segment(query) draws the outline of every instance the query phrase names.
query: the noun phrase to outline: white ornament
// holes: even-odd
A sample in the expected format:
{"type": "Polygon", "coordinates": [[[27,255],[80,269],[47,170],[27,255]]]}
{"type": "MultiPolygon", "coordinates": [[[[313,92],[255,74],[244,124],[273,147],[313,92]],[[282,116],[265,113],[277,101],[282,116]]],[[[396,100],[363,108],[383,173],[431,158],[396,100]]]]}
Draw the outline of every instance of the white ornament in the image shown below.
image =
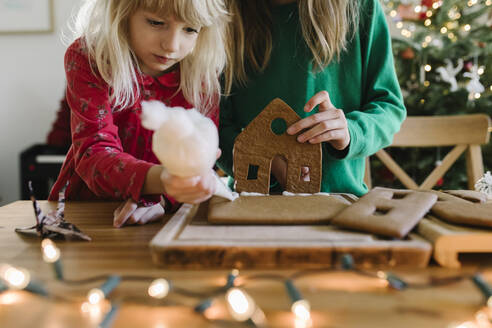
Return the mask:
{"type": "Polygon", "coordinates": [[[435,70],[440,74],[442,80],[450,84],[451,85],[450,92],[454,92],[458,90],[458,86],[456,78],[456,75],[462,70],[463,66],[463,59],[459,59],[458,62],[458,66],[454,67],[452,62],[448,59],[445,59],[446,65],[446,67],[440,67],[435,70]]]}
{"type": "Polygon", "coordinates": [[[485,194],[487,195],[488,199],[492,199],[492,176],[490,172],[491,171],[487,171],[482,178],[479,179],[475,184],[475,190],[485,194]]]}
{"type": "Polygon", "coordinates": [[[467,91],[470,93],[475,94],[484,92],[485,90],[484,86],[480,83],[480,76],[478,72],[478,65],[475,64],[471,67],[470,72],[464,72],[463,76],[471,79],[468,83],[466,87],[467,91]]]}
{"type": "MultiPolygon", "coordinates": [[[[218,134],[217,129],[213,121],[199,113],[196,109],[185,109],[181,107],[168,107],[159,101],[142,102],[142,125],[147,129],[155,131],[153,135],[152,148],[155,155],[170,174],[182,177],[190,177],[203,174],[214,166],[218,149],[218,134]]],[[[216,176],[216,194],[225,198],[233,200],[232,191],[216,176]]]]}

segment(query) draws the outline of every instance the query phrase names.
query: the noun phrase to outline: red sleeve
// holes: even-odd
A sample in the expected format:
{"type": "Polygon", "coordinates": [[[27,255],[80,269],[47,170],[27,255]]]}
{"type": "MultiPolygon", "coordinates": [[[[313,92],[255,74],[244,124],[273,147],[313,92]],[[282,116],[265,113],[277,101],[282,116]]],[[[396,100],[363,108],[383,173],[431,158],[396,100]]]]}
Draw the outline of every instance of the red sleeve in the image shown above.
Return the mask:
{"type": "Polygon", "coordinates": [[[139,160],[127,153],[123,152],[122,144],[118,134],[118,127],[114,124],[111,106],[109,100],[109,87],[97,73],[93,73],[86,52],[79,39],[71,45],[65,55],[65,68],[67,80],[67,101],[71,109],[71,124],[75,170],[92,192],[98,196],[106,198],[123,199],[133,198],[136,202],[141,200],[141,192],[147,172],[153,164],[145,161],[139,160]]]}
{"type": "Polygon", "coordinates": [[[60,107],[57,112],[55,121],[53,122],[52,127],[50,131],[47,136],[47,144],[54,146],[64,147],[68,148],[71,144],[70,116],[70,109],[66,99],[66,95],[60,102],[60,107]]]}

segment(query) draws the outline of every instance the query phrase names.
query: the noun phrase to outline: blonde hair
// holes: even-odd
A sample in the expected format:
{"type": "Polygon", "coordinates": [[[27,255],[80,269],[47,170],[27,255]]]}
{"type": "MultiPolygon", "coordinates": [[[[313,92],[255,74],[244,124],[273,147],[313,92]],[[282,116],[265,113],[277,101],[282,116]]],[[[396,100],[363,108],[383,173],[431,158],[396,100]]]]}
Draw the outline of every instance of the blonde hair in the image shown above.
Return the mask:
{"type": "MultiPolygon", "coordinates": [[[[234,16],[228,30],[228,65],[226,69],[226,89],[230,88],[232,81],[244,86],[248,79],[246,69],[246,62],[255,72],[261,72],[267,67],[272,51],[272,21],[270,0],[228,0],[228,10],[234,16]]],[[[326,67],[335,57],[339,60],[341,53],[345,50],[351,36],[355,35],[358,18],[358,0],[297,0],[298,4],[299,18],[303,37],[312,55],[314,71],[318,71],[326,67]]]]}
{"type": "Polygon", "coordinates": [[[217,104],[220,97],[220,83],[218,78],[225,66],[227,56],[225,46],[225,31],[228,20],[228,13],[222,0],[86,0],[85,4],[81,7],[74,23],[74,38],[82,37],[87,46],[90,60],[94,61],[101,77],[112,89],[111,100],[116,108],[123,108],[135,103],[140,94],[137,71],[141,72],[138,66],[138,61],[129,44],[129,17],[139,9],[147,10],[164,17],[171,15],[194,26],[198,25],[202,27],[198,35],[194,50],[179,63],[181,77],[179,89],[183,94],[187,101],[206,114],[217,104]]]}

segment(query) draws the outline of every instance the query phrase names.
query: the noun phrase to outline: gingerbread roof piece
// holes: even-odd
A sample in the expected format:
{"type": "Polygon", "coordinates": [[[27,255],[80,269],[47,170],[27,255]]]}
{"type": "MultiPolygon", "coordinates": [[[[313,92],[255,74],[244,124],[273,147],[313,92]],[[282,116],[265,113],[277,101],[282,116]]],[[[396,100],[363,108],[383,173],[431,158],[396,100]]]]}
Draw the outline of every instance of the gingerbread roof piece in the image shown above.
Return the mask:
{"type": "Polygon", "coordinates": [[[334,225],[347,228],[369,232],[380,235],[399,238],[405,237],[410,231],[424,216],[432,207],[436,202],[438,197],[434,193],[421,191],[399,190],[386,188],[376,187],[363,196],[356,202],[339,213],[331,222],[334,225]]]}
{"type": "Polygon", "coordinates": [[[269,194],[271,164],[273,158],[277,155],[284,157],[287,162],[287,174],[286,191],[294,193],[316,193],[320,191],[321,179],[321,165],[322,155],[321,144],[299,143],[296,139],[297,135],[290,135],[285,132],[286,128],[301,119],[293,109],[280,99],[276,98],[239,134],[235,141],[233,153],[234,175],[236,182],[235,191],[255,192],[269,194]],[[301,167],[309,167],[309,182],[301,179],[301,167]]]}

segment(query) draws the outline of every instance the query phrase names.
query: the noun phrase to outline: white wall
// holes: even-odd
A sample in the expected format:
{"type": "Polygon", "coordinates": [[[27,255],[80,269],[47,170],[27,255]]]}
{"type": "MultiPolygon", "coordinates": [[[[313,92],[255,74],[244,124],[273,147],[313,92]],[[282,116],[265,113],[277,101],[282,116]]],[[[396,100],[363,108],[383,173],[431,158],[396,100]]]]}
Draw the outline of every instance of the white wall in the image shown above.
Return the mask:
{"type": "Polygon", "coordinates": [[[79,4],[81,0],[54,0],[54,32],[47,34],[14,34],[6,35],[0,34],[0,137],[0,206],[20,199],[20,188],[19,155],[22,150],[35,143],[44,142],[53,120],[64,90],[64,76],[63,57],[66,47],[62,42],[61,31],[66,30],[67,22],[74,10],[79,4]]]}

